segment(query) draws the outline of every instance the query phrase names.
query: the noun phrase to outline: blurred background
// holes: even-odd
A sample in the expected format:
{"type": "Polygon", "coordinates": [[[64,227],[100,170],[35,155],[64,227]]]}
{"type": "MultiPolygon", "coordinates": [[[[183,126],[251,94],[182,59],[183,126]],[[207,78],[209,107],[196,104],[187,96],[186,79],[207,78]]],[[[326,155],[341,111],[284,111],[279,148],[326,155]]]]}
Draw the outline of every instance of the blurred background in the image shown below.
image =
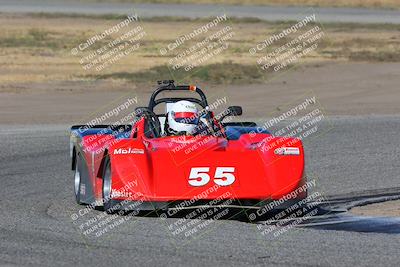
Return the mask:
{"type": "Polygon", "coordinates": [[[101,103],[117,98],[127,92],[134,92],[145,99],[160,79],[174,79],[181,83],[194,83],[213,92],[232,92],[232,101],[241,101],[246,108],[248,116],[255,117],[276,111],[283,105],[305,92],[314,91],[330,115],[379,114],[392,114],[398,112],[400,56],[400,2],[395,0],[340,0],[336,1],[320,0],[224,0],[220,1],[204,0],[149,1],[119,0],[82,0],[78,1],[56,0],[0,0],[0,104],[2,108],[0,123],[71,123],[81,119],[80,114],[89,114],[101,103]],[[301,31],[283,37],[255,55],[250,54],[249,50],[273,35],[279,34],[313,13],[316,18],[301,29],[303,33],[317,26],[322,33],[315,48],[280,70],[263,70],[257,59],[297,38],[301,31]],[[233,33],[222,52],[208,57],[191,70],[174,69],[170,60],[227,25],[233,33]],[[99,69],[85,66],[94,60],[88,56],[137,27],[143,33],[135,42],[140,46],[99,69]],[[161,51],[180,37],[201,27],[222,14],[226,14],[227,18],[207,33],[194,36],[174,50],[162,55],[161,51]],[[127,19],[128,14],[137,14],[137,20],[95,42],[88,49],[73,51],[93,37],[98,35],[127,19]]]}

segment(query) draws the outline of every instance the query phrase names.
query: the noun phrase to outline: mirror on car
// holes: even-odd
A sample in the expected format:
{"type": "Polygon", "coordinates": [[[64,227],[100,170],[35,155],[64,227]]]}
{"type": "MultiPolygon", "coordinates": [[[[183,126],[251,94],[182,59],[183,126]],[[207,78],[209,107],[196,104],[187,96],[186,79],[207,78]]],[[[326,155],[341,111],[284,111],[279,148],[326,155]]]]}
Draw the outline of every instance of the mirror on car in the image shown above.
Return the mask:
{"type": "Polygon", "coordinates": [[[224,115],[220,118],[220,122],[221,121],[227,117],[232,116],[238,116],[242,115],[242,107],[240,106],[229,106],[225,112],[224,111],[224,115]]]}
{"type": "Polygon", "coordinates": [[[136,108],[135,109],[135,115],[138,117],[140,117],[146,114],[147,111],[149,110],[148,107],[138,107],[136,108]]]}
{"type": "Polygon", "coordinates": [[[242,115],[242,107],[240,106],[232,106],[228,107],[228,112],[230,116],[238,116],[242,115]]]}

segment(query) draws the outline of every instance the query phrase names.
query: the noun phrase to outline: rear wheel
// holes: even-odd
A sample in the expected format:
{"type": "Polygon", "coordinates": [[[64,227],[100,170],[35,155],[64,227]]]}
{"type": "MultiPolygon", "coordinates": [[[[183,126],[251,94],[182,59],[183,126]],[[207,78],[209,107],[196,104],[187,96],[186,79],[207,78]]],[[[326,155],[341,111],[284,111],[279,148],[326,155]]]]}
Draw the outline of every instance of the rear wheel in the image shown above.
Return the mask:
{"type": "Polygon", "coordinates": [[[105,159],[103,173],[103,183],[102,190],[103,202],[104,210],[108,213],[114,213],[117,211],[115,205],[116,207],[116,201],[111,199],[112,193],[112,184],[111,167],[111,163],[109,158],[108,155],[105,159]]]}

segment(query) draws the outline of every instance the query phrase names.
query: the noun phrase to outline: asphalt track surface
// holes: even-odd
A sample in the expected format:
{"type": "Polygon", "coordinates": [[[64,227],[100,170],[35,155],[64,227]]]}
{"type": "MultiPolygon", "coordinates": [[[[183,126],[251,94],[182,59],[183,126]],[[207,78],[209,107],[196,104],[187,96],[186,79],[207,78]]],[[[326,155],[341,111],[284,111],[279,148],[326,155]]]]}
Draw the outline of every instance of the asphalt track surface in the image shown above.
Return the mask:
{"type": "MultiPolygon", "coordinates": [[[[187,266],[212,265],[227,266],[262,265],[287,266],[399,266],[399,234],[376,233],[365,233],[352,229],[341,231],[296,227],[278,236],[262,235],[256,224],[232,220],[217,220],[208,225],[206,230],[191,238],[173,237],[167,226],[177,222],[179,218],[162,219],[158,217],[117,217],[127,219],[120,225],[99,237],[83,234],[70,217],[84,207],[75,204],[73,194],[73,181],[70,169],[68,125],[32,125],[18,126],[2,125],[0,129],[0,235],[0,265],[13,266],[94,266],[170,266],[183,265],[187,266]]],[[[369,117],[334,117],[320,126],[322,135],[305,140],[307,156],[307,170],[311,177],[317,179],[316,191],[331,196],[371,190],[399,187],[400,159],[400,149],[398,135],[400,131],[400,116],[373,116],[369,117]]],[[[104,213],[92,210],[83,219],[87,221],[104,213]]],[[[369,228],[368,221],[363,227],[369,228]]]]}
{"type": "Polygon", "coordinates": [[[174,16],[194,18],[214,16],[218,14],[225,13],[230,17],[246,18],[256,18],[269,21],[296,20],[303,19],[305,15],[309,15],[315,13],[319,22],[343,22],[366,23],[389,23],[400,24],[400,11],[396,10],[358,8],[330,8],[288,7],[254,6],[234,6],[212,5],[172,4],[140,4],[118,3],[81,3],[76,1],[28,0],[0,0],[0,12],[27,13],[36,12],[55,13],[105,14],[124,14],[131,13],[135,10],[140,17],[174,16]]]}

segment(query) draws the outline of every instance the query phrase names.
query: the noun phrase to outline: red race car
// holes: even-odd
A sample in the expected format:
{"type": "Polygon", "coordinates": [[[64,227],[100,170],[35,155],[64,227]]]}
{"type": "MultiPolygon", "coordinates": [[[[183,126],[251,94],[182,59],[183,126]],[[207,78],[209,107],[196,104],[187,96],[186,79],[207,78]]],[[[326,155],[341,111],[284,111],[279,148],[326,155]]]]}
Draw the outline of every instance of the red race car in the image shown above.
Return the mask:
{"type": "Polygon", "coordinates": [[[75,172],[74,177],[76,203],[103,207],[108,212],[119,210],[157,210],[178,207],[182,209],[202,206],[225,205],[230,207],[253,208],[260,208],[271,201],[289,197],[290,201],[299,201],[307,196],[306,190],[299,190],[306,184],[304,169],[304,153],[301,140],[295,138],[274,136],[264,129],[251,122],[233,122],[227,119],[242,115],[242,107],[232,106],[218,115],[212,111],[202,90],[194,85],[175,86],[173,81],[161,81],[151,96],[148,107],[135,108],[135,120],[129,125],[99,125],[90,127],[86,125],[76,125],[71,128],[71,147],[72,168],[75,172]],[[198,97],[159,97],[161,92],[177,93],[181,91],[190,92],[198,97]],[[159,115],[155,112],[162,107],[166,111],[159,115]]]}

